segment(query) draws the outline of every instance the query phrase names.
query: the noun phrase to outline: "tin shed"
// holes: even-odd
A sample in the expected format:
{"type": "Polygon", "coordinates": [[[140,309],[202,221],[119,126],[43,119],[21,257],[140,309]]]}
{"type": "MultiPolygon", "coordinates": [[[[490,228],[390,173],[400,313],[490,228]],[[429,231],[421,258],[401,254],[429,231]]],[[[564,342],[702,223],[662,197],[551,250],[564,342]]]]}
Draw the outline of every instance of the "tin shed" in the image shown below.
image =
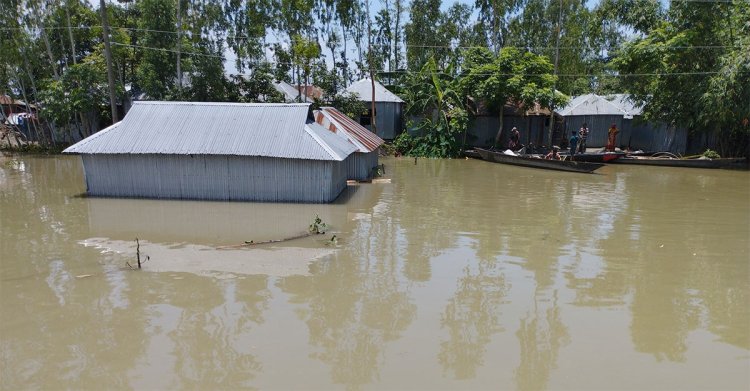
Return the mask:
{"type": "Polygon", "coordinates": [[[177,102],[136,102],[123,120],[71,146],[62,152],[80,154],[83,161],[88,194],[98,196],[285,202],[332,202],[346,186],[346,158],[358,149],[309,119],[309,104],[257,104],[177,102]]]}
{"type": "Polygon", "coordinates": [[[357,147],[358,151],[349,156],[346,161],[347,171],[347,178],[357,180],[366,180],[370,178],[373,170],[378,164],[378,158],[379,148],[384,142],[381,138],[376,135],[333,107],[323,107],[314,113],[316,122],[340,137],[357,147]]]}
{"type": "Polygon", "coordinates": [[[565,126],[567,138],[574,131],[578,131],[584,122],[590,130],[587,144],[591,147],[603,147],[607,144],[608,128],[614,123],[620,131],[617,137],[617,146],[650,151],[669,151],[675,153],[685,153],[687,141],[687,130],[661,123],[657,123],[645,121],[642,116],[642,108],[634,104],[628,94],[616,94],[604,96],[593,94],[588,94],[575,97],[559,113],[565,117],[565,126]]]}
{"type": "MultiPolygon", "coordinates": [[[[391,92],[375,80],[375,112],[376,132],[379,137],[386,140],[393,140],[402,132],[403,126],[403,111],[404,101],[396,95],[391,92]]],[[[367,129],[372,129],[371,122],[372,115],[370,102],[372,102],[372,84],[370,79],[363,79],[354,83],[347,87],[346,91],[357,95],[362,102],[367,102],[366,109],[367,112],[362,114],[359,119],[359,123],[367,129]]]]}

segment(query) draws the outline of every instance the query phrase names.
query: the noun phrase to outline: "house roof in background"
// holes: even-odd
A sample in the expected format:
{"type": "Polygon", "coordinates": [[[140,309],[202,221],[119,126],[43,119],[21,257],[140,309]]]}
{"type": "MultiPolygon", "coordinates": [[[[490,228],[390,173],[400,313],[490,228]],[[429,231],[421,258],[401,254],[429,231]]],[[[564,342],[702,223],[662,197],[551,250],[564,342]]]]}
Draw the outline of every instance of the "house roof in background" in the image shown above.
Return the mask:
{"type": "Polygon", "coordinates": [[[323,107],[315,112],[315,121],[331,131],[347,140],[358,148],[360,152],[366,153],[374,151],[385,142],[375,134],[333,107],[323,107]]]}
{"type": "MultiPolygon", "coordinates": [[[[285,101],[290,103],[297,102],[300,95],[300,90],[298,90],[296,86],[293,86],[288,83],[284,81],[274,83],[274,88],[278,91],[284,95],[285,101]]],[[[311,103],[314,101],[306,95],[303,90],[301,97],[303,102],[307,103],[311,103]]]]}
{"type": "MultiPolygon", "coordinates": [[[[359,95],[360,100],[368,102],[372,100],[372,84],[370,79],[363,79],[352,84],[346,88],[346,91],[359,95]]],[[[403,103],[404,101],[384,87],[381,83],[375,81],[375,102],[382,102],[403,103]]]]}
{"type": "Polygon", "coordinates": [[[136,102],[122,121],[93,135],[66,149],[64,153],[97,154],[180,154],[253,156],[318,160],[342,160],[358,149],[314,123],[308,121],[309,104],[226,103],[176,102],[149,102],[136,102]]]}
{"type": "Polygon", "coordinates": [[[640,107],[635,106],[628,94],[616,94],[607,96],[603,96],[595,94],[587,94],[579,96],[573,98],[564,108],[560,110],[560,114],[564,116],[587,115],[621,115],[625,118],[631,118],[635,115],[640,115],[642,111],[640,107]]]}

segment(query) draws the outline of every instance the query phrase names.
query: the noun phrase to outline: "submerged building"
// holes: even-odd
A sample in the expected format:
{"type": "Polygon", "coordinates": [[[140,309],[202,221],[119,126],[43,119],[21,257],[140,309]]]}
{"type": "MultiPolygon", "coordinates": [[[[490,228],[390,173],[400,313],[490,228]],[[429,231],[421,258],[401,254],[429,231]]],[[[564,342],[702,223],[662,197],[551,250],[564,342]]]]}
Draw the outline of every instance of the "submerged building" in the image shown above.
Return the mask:
{"type": "Polygon", "coordinates": [[[321,109],[314,112],[316,122],[343,139],[354,145],[358,150],[346,159],[347,178],[357,180],[366,180],[372,178],[373,170],[378,164],[378,158],[380,146],[384,143],[384,140],[338,110],[332,107],[322,107],[321,109]]]}
{"type": "Polygon", "coordinates": [[[334,201],[347,184],[346,160],[358,148],[313,121],[308,104],[263,104],[168,102],[136,102],[123,120],[69,147],[62,152],[82,155],[87,193],[96,196],[184,199],[322,203],[334,201]]]}

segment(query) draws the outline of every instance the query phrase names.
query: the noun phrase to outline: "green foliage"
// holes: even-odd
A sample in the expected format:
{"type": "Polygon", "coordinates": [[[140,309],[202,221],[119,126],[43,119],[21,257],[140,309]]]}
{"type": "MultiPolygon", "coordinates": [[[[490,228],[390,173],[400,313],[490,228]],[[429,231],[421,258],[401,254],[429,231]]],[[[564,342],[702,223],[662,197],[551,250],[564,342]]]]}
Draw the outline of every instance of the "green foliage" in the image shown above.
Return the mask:
{"type": "Polygon", "coordinates": [[[409,121],[408,127],[418,134],[411,149],[407,153],[413,156],[436,157],[455,157],[459,155],[461,147],[459,136],[467,130],[469,120],[468,113],[464,108],[462,96],[457,88],[458,84],[455,79],[450,76],[453,72],[450,68],[444,72],[438,72],[434,59],[429,59],[420,72],[408,74],[405,90],[408,104],[406,114],[418,119],[409,121]]]}
{"type": "Polygon", "coordinates": [[[356,120],[362,113],[366,111],[367,107],[365,103],[359,99],[358,95],[349,92],[345,92],[340,94],[335,95],[327,104],[337,109],[349,117],[356,120]]]}
{"type": "Polygon", "coordinates": [[[393,141],[391,145],[392,151],[386,151],[390,154],[404,155],[409,156],[416,143],[415,138],[411,136],[408,132],[404,132],[397,136],[393,141]]]}
{"type": "Polygon", "coordinates": [[[634,39],[619,52],[614,64],[621,73],[645,75],[627,79],[630,91],[639,103],[645,104],[644,114],[647,119],[665,122],[685,127],[694,132],[714,133],[718,138],[718,148],[722,155],[744,155],[748,153],[750,107],[747,103],[750,99],[750,45],[750,5],[742,1],[731,3],[706,3],[682,2],[671,6],[666,19],[649,30],[646,36],[634,39]]]}
{"type": "Polygon", "coordinates": [[[142,53],[137,73],[137,85],[152,99],[159,100],[167,97],[170,91],[174,87],[176,75],[176,54],[172,52],[176,44],[176,34],[174,34],[176,27],[176,4],[174,0],[142,0],[137,3],[141,16],[139,20],[138,27],[144,31],[141,40],[140,45],[153,48],[164,48],[171,51],[159,50],[146,50],[142,53]]]}
{"type": "Polygon", "coordinates": [[[322,221],[318,215],[316,215],[316,216],[312,223],[309,225],[308,230],[310,233],[317,234],[324,234],[328,227],[327,224],[322,221]]]}
{"type": "Polygon", "coordinates": [[[708,149],[701,155],[707,158],[713,159],[717,159],[722,157],[717,152],[710,149],[708,149]]]}

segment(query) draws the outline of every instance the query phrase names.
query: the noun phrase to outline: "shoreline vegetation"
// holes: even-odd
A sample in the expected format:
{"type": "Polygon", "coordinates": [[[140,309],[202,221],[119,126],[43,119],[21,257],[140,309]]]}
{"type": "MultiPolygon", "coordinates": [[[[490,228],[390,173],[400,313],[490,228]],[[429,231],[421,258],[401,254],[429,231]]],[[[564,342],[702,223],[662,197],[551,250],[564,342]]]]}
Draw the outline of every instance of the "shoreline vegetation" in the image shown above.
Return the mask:
{"type": "Polygon", "coordinates": [[[295,101],[314,100],[313,106],[332,105],[353,118],[361,116],[377,121],[377,113],[367,112],[369,104],[342,93],[353,81],[368,77],[376,79],[405,101],[404,116],[409,135],[393,140],[398,154],[427,157],[458,157],[467,146],[466,129],[478,116],[497,116],[494,145],[502,144],[506,104],[522,109],[558,110],[573,96],[589,94],[629,94],[633,104],[643,108],[643,120],[687,130],[692,153],[710,148],[723,156],[750,156],[750,2],[743,0],[657,2],[653,1],[601,0],[589,5],[574,1],[550,2],[497,2],[478,0],[472,4],[435,0],[390,0],[375,7],[370,0],[347,0],[286,2],[271,0],[256,8],[241,2],[177,0],[138,0],[130,2],[101,2],[103,9],[83,0],[49,2],[42,0],[0,1],[0,39],[0,110],[0,121],[22,129],[25,137],[56,152],[58,142],[70,143],[93,134],[122,118],[133,101],[144,100],[215,102],[288,102],[275,83],[286,82],[297,90],[295,101]],[[12,115],[25,114],[23,127],[12,115]]]}

